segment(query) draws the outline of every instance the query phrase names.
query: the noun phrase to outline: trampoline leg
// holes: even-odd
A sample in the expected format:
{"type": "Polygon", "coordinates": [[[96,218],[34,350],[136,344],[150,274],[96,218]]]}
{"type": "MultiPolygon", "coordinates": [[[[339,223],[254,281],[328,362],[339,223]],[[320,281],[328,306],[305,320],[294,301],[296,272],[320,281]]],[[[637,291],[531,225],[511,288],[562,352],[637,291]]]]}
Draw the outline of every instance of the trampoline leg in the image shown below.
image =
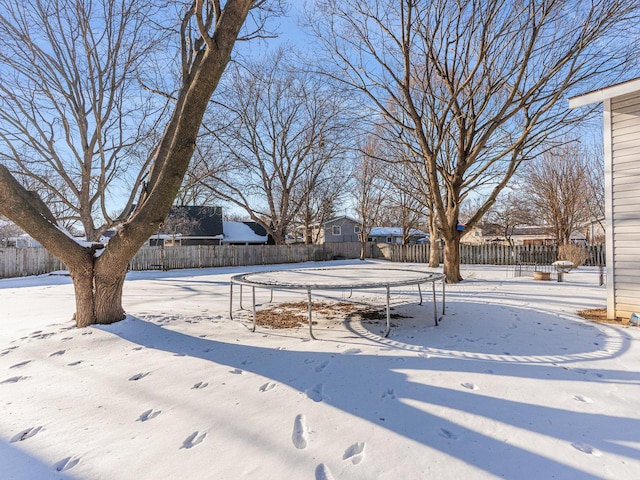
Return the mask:
{"type": "Polygon", "coordinates": [[[386,288],[386,330],[384,336],[385,338],[389,336],[390,330],[390,288],[388,285],[386,288]]]}
{"type": "Polygon", "coordinates": [[[230,319],[233,320],[232,309],[233,311],[233,283],[230,283],[230,296],[229,313],[230,319]]]}
{"type": "Polygon", "coordinates": [[[443,304],[442,309],[442,313],[444,316],[445,312],[445,283],[446,283],[443,279],[442,284],[442,304],[443,304]]]}
{"type": "Polygon", "coordinates": [[[420,299],[419,305],[422,305],[423,301],[422,293],[421,291],[421,287],[419,283],[417,286],[418,288],[420,299]]]}
{"type": "Polygon", "coordinates": [[[243,286],[241,283],[240,288],[240,308],[242,311],[243,307],[243,286]]]}
{"type": "Polygon", "coordinates": [[[255,287],[252,287],[252,293],[253,313],[253,323],[252,332],[255,332],[256,328],[257,319],[256,312],[255,292],[255,287]]]}
{"type": "Polygon", "coordinates": [[[432,282],[432,288],[433,308],[435,325],[438,326],[437,308],[436,297],[436,293],[435,282],[432,282]]]}
{"type": "Polygon", "coordinates": [[[316,338],[313,333],[312,326],[312,304],[311,289],[309,288],[307,289],[308,303],[308,312],[309,332],[310,338],[316,340],[316,338]]]}
{"type": "Polygon", "coordinates": [[[270,299],[269,303],[273,303],[273,289],[270,289],[270,299]]]}

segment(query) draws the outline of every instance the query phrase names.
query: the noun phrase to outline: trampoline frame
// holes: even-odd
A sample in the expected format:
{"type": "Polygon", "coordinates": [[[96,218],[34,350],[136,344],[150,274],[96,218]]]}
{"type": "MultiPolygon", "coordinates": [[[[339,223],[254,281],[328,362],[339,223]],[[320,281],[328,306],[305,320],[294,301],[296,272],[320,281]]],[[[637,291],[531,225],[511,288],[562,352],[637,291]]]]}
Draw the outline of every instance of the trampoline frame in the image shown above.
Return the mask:
{"type": "MultiPolygon", "coordinates": [[[[270,289],[271,293],[270,303],[273,301],[273,290],[306,290],[308,303],[308,313],[309,335],[311,339],[316,339],[313,333],[312,321],[312,290],[361,290],[379,288],[386,288],[386,329],[384,337],[388,337],[391,328],[390,319],[390,289],[393,287],[417,285],[420,297],[419,306],[423,303],[422,291],[420,285],[424,283],[431,283],[433,304],[434,323],[438,327],[438,315],[435,285],[439,280],[442,284],[442,314],[445,315],[445,275],[437,272],[428,272],[411,269],[404,269],[384,268],[384,272],[409,272],[419,274],[414,278],[392,281],[382,279],[378,281],[361,283],[346,282],[326,285],[309,283],[287,283],[251,281],[248,277],[259,274],[272,274],[297,272],[302,273],[314,271],[338,271],[340,267],[327,267],[323,268],[296,269],[254,272],[245,273],[232,276],[230,280],[230,299],[229,316],[233,321],[233,295],[234,285],[240,285],[240,310],[244,309],[242,300],[243,286],[250,286],[252,290],[252,297],[253,325],[251,331],[255,333],[257,316],[256,312],[255,289],[260,288],[270,289]]],[[[357,265],[352,268],[357,269],[357,265]]]]}

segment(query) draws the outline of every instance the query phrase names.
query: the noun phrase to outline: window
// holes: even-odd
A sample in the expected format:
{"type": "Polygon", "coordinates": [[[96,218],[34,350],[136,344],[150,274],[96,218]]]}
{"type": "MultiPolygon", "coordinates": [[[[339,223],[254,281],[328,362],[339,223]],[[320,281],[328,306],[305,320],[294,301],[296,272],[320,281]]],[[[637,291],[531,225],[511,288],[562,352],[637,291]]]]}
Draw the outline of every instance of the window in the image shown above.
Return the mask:
{"type": "Polygon", "coordinates": [[[341,234],[341,226],[337,225],[332,227],[332,235],[335,236],[340,236],[341,234]]]}
{"type": "Polygon", "coordinates": [[[354,232],[355,234],[359,234],[361,229],[360,230],[360,226],[354,226],[354,232]]]}

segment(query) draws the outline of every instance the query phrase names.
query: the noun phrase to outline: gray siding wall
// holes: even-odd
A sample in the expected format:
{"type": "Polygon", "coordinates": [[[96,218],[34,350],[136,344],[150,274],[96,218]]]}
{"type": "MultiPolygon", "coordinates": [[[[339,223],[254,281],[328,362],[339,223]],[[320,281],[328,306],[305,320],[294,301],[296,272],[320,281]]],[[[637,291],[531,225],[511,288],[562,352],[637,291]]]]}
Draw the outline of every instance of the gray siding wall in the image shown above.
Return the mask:
{"type": "Polygon", "coordinates": [[[343,242],[359,242],[359,237],[354,228],[360,225],[352,221],[352,220],[345,218],[341,218],[326,223],[324,229],[324,243],[343,242]],[[341,235],[333,235],[333,226],[341,226],[341,235]]]}
{"type": "Polygon", "coordinates": [[[612,159],[611,172],[612,218],[611,225],[612,229],[614,274],[614,294],[615,313],[617,317],[628,318],[634,312],[640,313],[640,91],[634,93],[612,98],[610,103],[611,119],[611,153],[612,159]]]}

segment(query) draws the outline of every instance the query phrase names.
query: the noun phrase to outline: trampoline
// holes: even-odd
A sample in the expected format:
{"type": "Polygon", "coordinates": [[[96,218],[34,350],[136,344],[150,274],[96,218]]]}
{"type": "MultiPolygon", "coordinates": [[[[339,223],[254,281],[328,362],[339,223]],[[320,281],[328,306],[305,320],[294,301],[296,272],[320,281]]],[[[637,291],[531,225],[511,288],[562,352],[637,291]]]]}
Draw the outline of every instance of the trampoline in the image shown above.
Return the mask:
{"type": "Polygon", "coordinates": [[[419,285],[431,283],[432,287],[433,311],[434,324],[438,326],[438,313],[436,299],[436,282],[442,282],[442,314],[445,314],[445,275],[441,273],[409,269],[392,268],[380,266],[361,265],[346,265],[334,267],[295,269],[245,273],[233,276],[230,280],[230,317],[233,321],[233,305],[234,285],[240,285],[240,309],[243,309],[242,300],[242,286],[248,286],[252,288],[253,322],[252,332],[256,331],[256,311],[255,288],[271,289],[271,302],[273,298],[273,290],[303,290],[307,292],[309,335],[312,339],[316,339],[313,332],[312,292],[320,290],[356,290],[385,288],[386,294],[386,330],[384,336],[388,337],[391,328],[390,319],[390,290],[394,287],[417,285],[420,297],[420,306],[423,302],[422,291],[419,285]]]}

